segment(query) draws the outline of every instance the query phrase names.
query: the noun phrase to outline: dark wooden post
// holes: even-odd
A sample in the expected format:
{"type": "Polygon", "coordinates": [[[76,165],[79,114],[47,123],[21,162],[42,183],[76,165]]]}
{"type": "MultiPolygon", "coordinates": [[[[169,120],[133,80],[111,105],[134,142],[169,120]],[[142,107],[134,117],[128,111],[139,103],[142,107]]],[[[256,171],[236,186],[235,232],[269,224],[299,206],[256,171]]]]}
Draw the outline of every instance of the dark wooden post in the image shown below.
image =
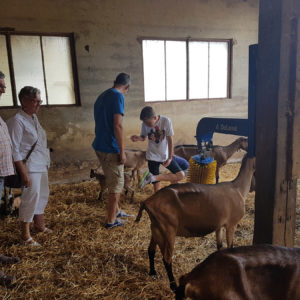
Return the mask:
{"type": "Polygon", "coordinates": [[[260,0],[258,62],[257,87],[256,116],[256,176],[257,180],[255,204],[255,214],[254,243],[268,243],[287,246],[294,246],[296,202],[296,178],[299,174],[295,171],[297,162],[295,156],[297,142],[297,132],[299,132],[299,114],[296,109],[300,94],[295,88],[299,86],[300,50],[299,23],[300,9],[299,0],[260,0]]]}

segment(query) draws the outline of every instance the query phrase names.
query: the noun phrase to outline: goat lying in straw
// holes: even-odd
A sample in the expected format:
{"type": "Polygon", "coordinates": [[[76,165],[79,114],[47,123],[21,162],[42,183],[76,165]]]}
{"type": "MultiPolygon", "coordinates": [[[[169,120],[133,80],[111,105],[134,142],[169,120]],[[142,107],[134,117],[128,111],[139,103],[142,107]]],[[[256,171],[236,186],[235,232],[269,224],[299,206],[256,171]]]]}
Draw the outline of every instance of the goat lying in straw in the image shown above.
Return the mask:
{"type": "Polygon", "coordinates": [[[197,237],[205,235],[215,231],[218,249],[222,248],[222,240],[221,231],[222,227],[226,228],[227,247],[233,247],[233,237],[236,226],[244,215],[245,211],[245,200],[250,188],[251,179],[255,170],[255,158],[249,158],[245,156],[242,162],[240,171],[236,179],[231,182],[223,182],[219,184],[211,185],[188,183],[170,185],[160,190],[142,203],[136,221],[137,223],[142,215],[142,211],[145,209],[150,217],[152,234],[148,252],[150,264],[150,275],[156,275],[154,263],[156,245],[158,245],[163,256],[163,260],[170,282],[170,286],[172,290],[176,290],[176,283],[172,271],[172,257],[175,239],[176,236],[191,237],[197,237]]]}
{"type": "MultiPolygon", "coordinates": [[[[232,143],[227,146],[213,146],[213,148],[211,152],[211,156],[215,159],[217,163],[216,172],[216,183],[220,182],[219,181],[219,172],[220,168],[226,165],[228,159],[236,152],[241,149],[247,151],[248,147],[248,142],[247,138],[245,138],[241,137],[237,139],[232,143]]],[[[199,150],[197,146],[195,145],[179,145],[174,148],[174,154],[182,157],[189,161],[190,157],[199,154],[199,150]]]]}
{"type": "Polygon", "coordinates": [[[256,245],[254,246],[247,246],[219,251],[212,254],[200,264],[187,274],[181,277],[179,281],[179,286],[176,291],[176,300],[180,300],[186,297],[193,300],[200,299],[205,299],[242,300],[246,299],[251,300],[280,300],[284,299],[291,300],[300,300],[300,248],[288,248],[270,245],[256,245]]]}

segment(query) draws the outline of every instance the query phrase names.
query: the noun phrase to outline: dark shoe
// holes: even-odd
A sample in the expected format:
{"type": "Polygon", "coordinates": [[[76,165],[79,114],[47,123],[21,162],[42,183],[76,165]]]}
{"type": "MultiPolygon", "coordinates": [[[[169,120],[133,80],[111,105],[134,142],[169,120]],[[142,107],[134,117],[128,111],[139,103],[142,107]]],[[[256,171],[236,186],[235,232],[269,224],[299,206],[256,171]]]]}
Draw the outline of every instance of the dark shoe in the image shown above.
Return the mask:
{"type": "Polygon", "coordinates": [[[10,286],[16,281],[15,277],[4,274],[1,270],[0,272],[0,285],[9,287],[10,286]]]}
{"type": "Polygon", "coordinates": [[[104,226],[108,229],[110,229],[116,227],[123,226],[124,224],[125,223],[121,220],[116,218],[115,222],[113,223],[108,223],[104,226]]]}
{"type": "Polygon", "coordinates": [[[14,264],[20,262],[20,258],[16,257],[9,257],[2,255],[0,255],[0,263],[1,265],[14,264]]]}

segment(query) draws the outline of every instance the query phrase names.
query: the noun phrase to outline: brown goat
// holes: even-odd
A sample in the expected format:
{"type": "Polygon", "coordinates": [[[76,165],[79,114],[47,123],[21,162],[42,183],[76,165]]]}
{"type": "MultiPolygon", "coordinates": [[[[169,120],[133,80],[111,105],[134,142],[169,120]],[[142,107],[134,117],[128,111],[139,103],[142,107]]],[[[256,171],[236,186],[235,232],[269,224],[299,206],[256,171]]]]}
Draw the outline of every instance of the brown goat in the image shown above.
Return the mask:
{"type": "Polygon", "coordinates": [[[193,156],[197,154],[199,154],[199,150],[197,145],[178,145],[174,147],[174,155],[180,156],[188,161],[193,156]]]}
{"type": "Polygon", "coordinates": [[[239,174],[236,179],[231,182],[223,182],[219,184],[210,185],[190,183],[176,184],[168,186],[160,190],[143,202],[139,211],[136,221],[137,223],[140,219],[145,208],[151,220],[151,228],[152,234],[150,244],[148,250],[150,265],[150,275],[156,274],[154,263],[156,245],[158,245],[163,256],[163,260],[170,282],[171,289],[175,291],[176,283],[172,271],[172,257],[175,239],[176,236],[191,237],[195,237],[204,236],[212,232],[216,232],[217,247],[219,250],[222,246],[221,230],[224,226],[226,230],[227,247],[233,247],[233,237],[236,226],[245,213],[245,200],[250,188],[251,179],[255,170],[255,158],[250,158],[244,157],[239,174]]]}
{"type": "MultiPolygon", "coordinates": [[[[103,194],[106,190],[106,183],[105,176],[103,173],[99,172],[95,169],[91,169],[90,174],[90,178],[96,178],[98,181],[100,185],[101,189],[98,195],[98,200],[102,201],[103,195],[103,194]]],[[[131,186],[132,176],[132,172],[124,172],[124,182],[125,196],[127,196],[128,192],[131,192],[131,196],[130,198],[132,203],[134,199],[134,190],[131,186]]]]}
{"type": "Polygon", "coordinates": [[[248,147],[248,139],[246,138],[241,137],[237,139],[234,142],[227,146],[213,146],[213,148],[211,152],[211,156],[215,159],[217,163],[216,172],[216,183],[220,182],[219,181],[219,172],[220,168],[224,166],[227,162],[228,159],[236,152],[241,149],[247,151],[248,147]]]}
{"type": "Polygon", "coordinates": [[[136,177],[138,181],[139,182],[141,178],[140,174],[140,170],[143,168],[147,167],[146,152],[146,151],[137,150],[125,149],[126,159],[126,161],[124,167],[132,169],[132,177],[134,181],[136,177]]]}
{"type": "Polygon", "coordinates": [[[257,245],[253,246],[245,246],[219,251],[212,254],[190,272],[179,279],[179,286],[176,291],[176,300],[180,300],[186,297],[193,300],[203,299],[242,300],[300,300],[300,248],[288,248],[270,245],[257,245]]]}
{"type": "MultiPolygon", "coordinates": [[[[217,163],[216,172],[216,183],[220,182],[219,181],[219,172],[220,168],[226,165],[228,159],[236,152],[241,149],[247,151],[248,147],[248,139],[246,138],[241,137],[237,139],[232,143],[227,146],[213,146],[213,148],[211,152],[211,156],[215,159],[217,163]]],[[[197,146],[198,145],[179,145],[175,147],[174,148],[174,154],[182,157],[188,160],[193,156],[197,154],[199,154],[199,150],[197,146]]]]}

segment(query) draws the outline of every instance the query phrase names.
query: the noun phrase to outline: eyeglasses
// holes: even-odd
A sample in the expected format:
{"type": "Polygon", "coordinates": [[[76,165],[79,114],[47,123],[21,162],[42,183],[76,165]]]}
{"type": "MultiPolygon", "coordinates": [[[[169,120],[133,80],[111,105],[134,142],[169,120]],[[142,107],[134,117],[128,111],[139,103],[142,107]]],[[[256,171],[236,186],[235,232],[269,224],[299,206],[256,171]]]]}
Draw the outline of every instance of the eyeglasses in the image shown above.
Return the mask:
{"type": "Polygon", "coordinates": [[[40,104],[44,103],[43,102],[43,100],[39,100],[31,99],[31,102],[35,104],[35,105],[40,104]]]}

